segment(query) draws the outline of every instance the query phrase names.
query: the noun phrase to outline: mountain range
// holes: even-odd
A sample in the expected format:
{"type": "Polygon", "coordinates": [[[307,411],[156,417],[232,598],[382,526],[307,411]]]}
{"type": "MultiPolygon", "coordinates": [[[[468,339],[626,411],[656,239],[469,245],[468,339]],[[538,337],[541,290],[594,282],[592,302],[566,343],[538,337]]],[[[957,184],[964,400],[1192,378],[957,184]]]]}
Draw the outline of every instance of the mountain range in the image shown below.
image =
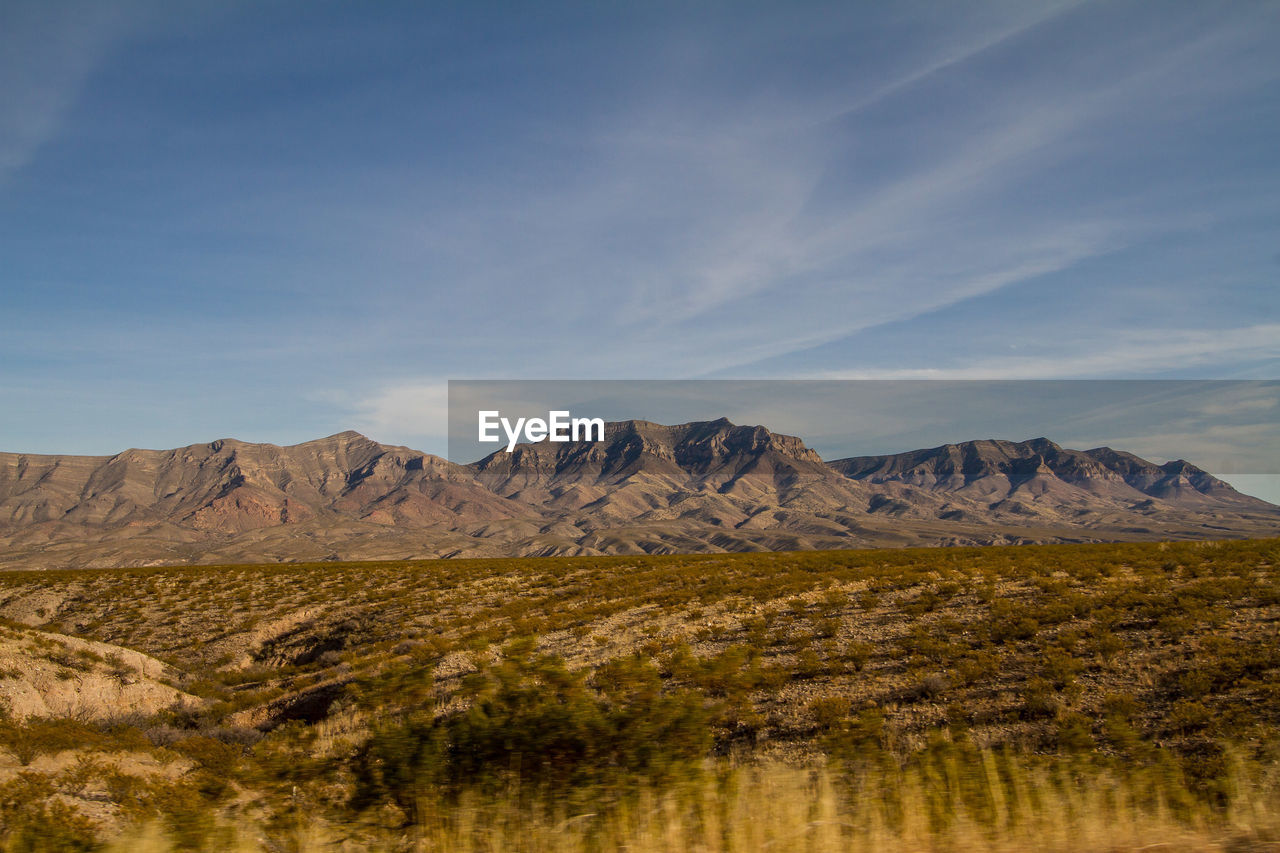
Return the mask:
{"type": "Polygon", "coordinates": [[[1159,465],[1111,448],[1070,451],[1043,437],[1021,442],[978,440],[897,454],[824,461],[798,438],[721,420],[666,426],[639,420],[607,424],[605,442],[523,444],[464,466],[405,447],[384,445],[353,431],[286,447],[227,439],[164,451],[131,449],[109,457],[0,453],[0,567],[11,569],[310,560],[650,553],[1274,536],[1280,533],[1280,507],[1245,495],[1184,460],[1159,465]]]}

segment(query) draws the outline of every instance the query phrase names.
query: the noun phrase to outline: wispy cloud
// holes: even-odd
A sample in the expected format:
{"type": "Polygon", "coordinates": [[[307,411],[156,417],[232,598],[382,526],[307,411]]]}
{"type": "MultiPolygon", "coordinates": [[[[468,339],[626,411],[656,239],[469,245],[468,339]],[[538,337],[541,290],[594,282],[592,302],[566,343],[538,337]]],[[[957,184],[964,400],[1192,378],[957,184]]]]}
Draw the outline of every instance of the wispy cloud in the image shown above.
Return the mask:
{"type": "MultiPolygon", "coordinates": [[[[1086,74],[1073,64],[1064,75],[1083,74],[1089,85],[1073,85],[1049,73],[1018,83],[992,101],[980,88],[961,93],[970,110],[951,109],[920,125],[926,135],[903,146],[906,155],[886,173],[860,172],[861,134],[885,134],[873,108],[904,98],[930,103],[924,84],[1010,46],[1079,5],[1062,4],[968,37],[961,46],[951,45],[852,104],[851,126],[832,129],[827,95],[748,98],[698,111],[699,92],[671,92],[648,100],[639,111],[619,110],[581,140],[583,167],[561,184],[479,189],[473,208],[443,211],[424,237],[477,292],[517,301],[550,337],[572,328],[576,345],[601,352],[587,368],[615,374],[642,363],[641,375],[716,375],[891,323],[899,323],[1094,261],[1159,235],[1205,226],[1213,212],[1171,209],[1156,198],[1102,192],[1081,196],[1067,183],[1056,198],[1035,198],[1033,187],[1047,176],[1089,173],[1091,157],[1106,157],[1112,135],[1138,111],[1155,110],[1216,51],[1226,51],[1241,38],[1238,21],[1181,41],[1168,32],[1148,56],[1128,57],[1123,36],[1091,46],[1103,67],[1086,74]]],[[[523,360],[526,370],[556,372],[566,353],[550,345],[545,359],[523,360]]],[[[1096,354],[1068,361],[1099,370],[1096,354]]]]}
{"type": "MultiPolygon", "coordinates": [[[[808,326],[823,325],[831,337],[930,312],[1115,250],[1176,223],[1203,217],[1112,204],[1080,206],[1067,196],[1058,211],[1037,209],[1031,217],[1019,208],[1018,185],[1030,175],[1051,171],[1106,144],[1090,137],[1095,125],[1125,114],[1136,103],[1157,102],[1209,47],[1226,48],[1236,31],[1210,33],[1095,87],[1056,92],[1056,85],[1028,91],[1000,103],[975,105],[983,118],[972,127],[951,127],[941,119],[930,127],[931,134],[956,137],[957,143],[927,155],[878,188],[868,190],[854,184],[839,204],[812,214],[806,211],[821,182],[789,160],[785,150],[762,147],[737,177],[745,183],[767,174],[787,191],[762,193],[772,202],[769,214],[752,217],[746,210],[706,210],[707,219],[728,221],[723,237],[707,241],[674,272],[672,284],[655,292],[647,308],[631,314],[641,322],[660,318],[673,325],[717,310],[760,291],[775,290],[804,305],[798,290],[809,290],[824,299],[855,295],[861,309],[833,325],[834,315],[807,315],[808,326]]],[[[982,43],[988,48],[1025,32],[1035,24],[1014,28],[982,43]]],[[[953,65],[981,52],[980,48],[929,65],[953,65]]],[[[805,345],[814,338],[811,333],[796,343],[805,345]]]]}
{"type": "MultiPolygon", "coordinates": [[[[1276,341],[1280,340],[1280,322],[1226,329],[1129,329],[1121,339],[1078,332],[1058,353],[1025,357],[1013,353],[1002,357],[952,366],[909,368],[836,370],[820,372],[821,378],[842,379],[1047,379],[1139,376],[1156,372],[1187,371],[1207,365],[1276,358],[1278,354],[1276,341]]],[[[1249,405],[1262,406],[1262,402],[1254,401],[1249,405]]]]}
{"type": "Polygon", "coordinates": [[[885,83],[841,106],[837,111],[822,120],[826,122],[844,119],[883,101],[934,75],[961,64],[997,46],[1008,42],[1070,10],[1080,7],[1087,0],[1072,0],[1042,5],[1027,3],[1013,9],[1014,19],[992,29],[983,30],[974,35],[959,33],[952,44],[946,45],[932,57],[885,83]]]}
{"type": "Polygon", "coordinates": [[[59,14],[51,14],[45,3],[20,1],[6,4],[0,14],[0,122],[0,187],[10,174],[26,165],[44,145],[57,136],[66,116],[96,68],[119,41],[141,24],[144,12],[137,4],[77,3],[63,6],[59,14]]]}

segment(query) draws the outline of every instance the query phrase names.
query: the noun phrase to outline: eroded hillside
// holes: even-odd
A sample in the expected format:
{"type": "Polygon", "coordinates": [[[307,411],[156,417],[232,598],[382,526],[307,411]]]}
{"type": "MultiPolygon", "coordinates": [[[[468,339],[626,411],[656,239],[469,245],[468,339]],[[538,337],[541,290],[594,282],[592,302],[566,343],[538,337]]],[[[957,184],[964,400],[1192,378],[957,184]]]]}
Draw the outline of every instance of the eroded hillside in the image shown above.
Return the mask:
{"type": "Polygon", "coordinates": [[[225,440],[166,451],[130,450],[108,458],[0,454],[0,569],[337,560],[699,553],[849,548],[1254,537],[1280,534],[1280,508],[1241,493],[1183,460],[1159,465],[1107,448],[1075,452],[1042,438],[1025,442],[975,441],[889,456],[823,461],[798,438],[721,420],[667,426],[636,420],[607,425],[607,441],[521,445],[466,466],[348,432],[288,447],[225,440]]]}
{"type": "Polygon", "coordinates": [[[159,680],[190,698],[165,711],[121,705],[118,715],[67,716],[51,705],[40,723],[6,724],[3,747],[14,786],[21,768],[35,768],[43,786],[110,833],[145,815],[162,815],[174,833],[189,831],[191,820],[269,822],[304,800],[314,820],[392,835],[419,820],[405,781],[419,778],[433,789],[505,778],[513,766],[502,745],[537,735],[555,714],[569,753],[590,742],[563,778],[527,755],[521,772],[531,785],[615,784],[617,774],[674,773],[668,759],[694,767],[704,760],[897,766],[922,760],[945,744],[964,755],[1073,756],[1100,766],[1170,768],[1188,797],[1222,805],[1241,760],[1269,763],[1280,723],[1280,540],[1237,542],[351,564],[344,563],[6,574],[0,580],[0,608],[11,640],[49,648],[71,673],[119,666],[99,643],[164,662],[159,680]],[[628,733],[658,732],[671,753],[658,765],[628,733]],[[465,763],[447,745],[468,738],[497,737],[465,763]],[[385,762],[404,760],[392,778],[385,762]]]}

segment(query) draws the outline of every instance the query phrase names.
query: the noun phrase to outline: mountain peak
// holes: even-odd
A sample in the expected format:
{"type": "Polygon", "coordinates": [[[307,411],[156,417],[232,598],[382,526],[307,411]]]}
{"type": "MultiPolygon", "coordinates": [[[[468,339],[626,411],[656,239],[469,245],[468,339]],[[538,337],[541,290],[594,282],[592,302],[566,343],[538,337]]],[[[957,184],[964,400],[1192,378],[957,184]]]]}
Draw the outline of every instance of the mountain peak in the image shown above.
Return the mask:
{"type": "Polygon", "coordinates": [[[720,484],[738,477],[749,467],[772,471],[800,467],[817,476],[826,476],[820,457],[795,437],[772,433],[763,426],[739,426],[724,418],[668,426],[639,419],[606,424],[604,442],[539,443],[518,445],[514,452],[497,451],[472,465],[486,485],[506,495],[529,490],[564,489],[574,486],[618,485],[636,477],[676,484],[678,489],[699,489],[709,482],[720,484]]]}
{"type": "Polygon", "coordinates": [[[346,430],[325,437],[304,442],[294,446],[314,445],[323,443],[336,444],[348,444],[354,442],[363,442],[378,443],[361,433],[354,430],[346,430]]]}
{"type": "MultiPolygon", "coordinates": [[[[225,449],[236,450],[253,448],[272,449],[282,451],[298,449],[310,449],[330,447],[343,447],[358,443],[374,445],[379,443],[353,430],[346,430],[325,437],[313,439],[289,445],[279,445],[268,442],[250,442],[230,437],[219,438],[209,442],[204,446],[216,453],[225,449]]],[[[192,445],[192,449],[202,445],[192,445]]]]}
{"type": "Polygon", "coordinates": [[[127,562],[345,558],[564,553],[584,554],[1069,540],[1276,534],[1280,509],[1244,495],[1183,459],[1157,464],[1120,450],[1066,450],[1048,439],[972,441],[880,457],[858,457],[825,464],[800,438],[720,418],[668,426],[638,419],[606,425],[605,441],[524,443],[465,467],[403,447],[383,445],[352,429],[296,445],[251,444],[231,438],[167,450],[129,450],[110,457],[38,456],[0,453],[0,565],[48,565],[50,550],[31,543],[55,543],[61,565],[119,565],[127,562]]]}
{"type": "Polygon", "coordinates": [[[829,463],[834,469],[855,480],[875,484],[900,483],[997,502],[1022,495],[1037,501],[1051,491],[1055,500],[1081,506],[1100,500],[1130,508],[1151,498],[1185,506],[1201,506],[1210,501],[1235,505],[1261,506],[1255,499],[1239,494],[1227,484],[1182,459],[1158,465],[1132,454],[1103,447],[1085,451],[1069,450],[1044,437],[1019,442],[979,440],[898,454],[840,459],[829,463]]]}

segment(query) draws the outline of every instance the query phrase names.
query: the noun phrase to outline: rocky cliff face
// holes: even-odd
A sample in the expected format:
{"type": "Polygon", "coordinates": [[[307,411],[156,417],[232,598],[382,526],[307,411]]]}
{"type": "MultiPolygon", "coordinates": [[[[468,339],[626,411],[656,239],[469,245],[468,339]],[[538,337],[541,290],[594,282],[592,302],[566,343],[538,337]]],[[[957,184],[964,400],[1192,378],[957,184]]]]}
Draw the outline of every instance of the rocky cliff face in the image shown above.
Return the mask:
{"type": "Polygon", "coordinates": [[[795,437],[776,434],[763,427],[734,426],[726,418],[715,421],[666,426],[643,421],[628,421],[607,425],[605,442],[521,445],[513,453],[497,452],[470,466],[480,483],[500,494],[527,494],[530,489],[551,490],[568,485],[591,485],[606,493],[642,477],[656,488],[680,491],[724,490],[745,477],[763,488],[786,489],[789,483],[807,479],[829,479],[829,471],[818,456],[795,437]]]}
{"type": "Polygon", "coordinates": [[[1024,442],[974,441],[907,453],[824,462],[799,438],[720,420],[668,426],[638,420],[607,425],[605,442],[525,444],[464,467],[408,448],[383,445],[351,431],[289,447],[224,440],[165,451],[129,450],[108,458],[0,454],[0,564],[9,568],[202,562],[732,550],[1142,538],[1274,535],[1280,531],[1280,508],[1246,496],[1185,461],[1158,465],[1109,447],[1075,452],[1042,438],[1024,442]]]}
{"type": "Polygon", "coordinates": [[[829,466],[851,478],[868,484],[905,483],[933,490],[994,501],[1024,497],[1033,499],[1047,496],[1060,503],[1112,504],[1128,508],[1155,498],[1176,506],[1193,507],[1245,508],[1266,512],[1272,505],[1235,491],[1226,483],[1182,460],[1157,465],[1130,454],[1104,447],[1085,451],[1065,449],[1044,437],[1022,442],[973,441],[899,454],[842,459],[831,462],[829,466]]]}
{"type": "MultiPolygon", "coordinates": [[[[351,527],[391,526],[456,528],[459,524],[529,516],[530,507],[511,502],[477,484],[465,471],[439,458],[405,448],[382,445],[352,431],[289,447],[224,440],[165,451],[129,450],[111,457],[85,457],[0,454],[0,542],[25,549],[33,560],[42,546],[58,551],[86,542],[133,542],[139,547],[124,549],[162,562],[172,546],[191,546],[180,553],[197,552],[202,541],[220,545],[237,538],[258,542],[280,528],[296,529],[297,537],[319,542],[331,530],[338,541],[353,534],[351,527]],[[144,541],[160,546],[149,551],[144,541]]],[[[328,556],[329,550],[304,547],[297,556],[328,556]]]]}

